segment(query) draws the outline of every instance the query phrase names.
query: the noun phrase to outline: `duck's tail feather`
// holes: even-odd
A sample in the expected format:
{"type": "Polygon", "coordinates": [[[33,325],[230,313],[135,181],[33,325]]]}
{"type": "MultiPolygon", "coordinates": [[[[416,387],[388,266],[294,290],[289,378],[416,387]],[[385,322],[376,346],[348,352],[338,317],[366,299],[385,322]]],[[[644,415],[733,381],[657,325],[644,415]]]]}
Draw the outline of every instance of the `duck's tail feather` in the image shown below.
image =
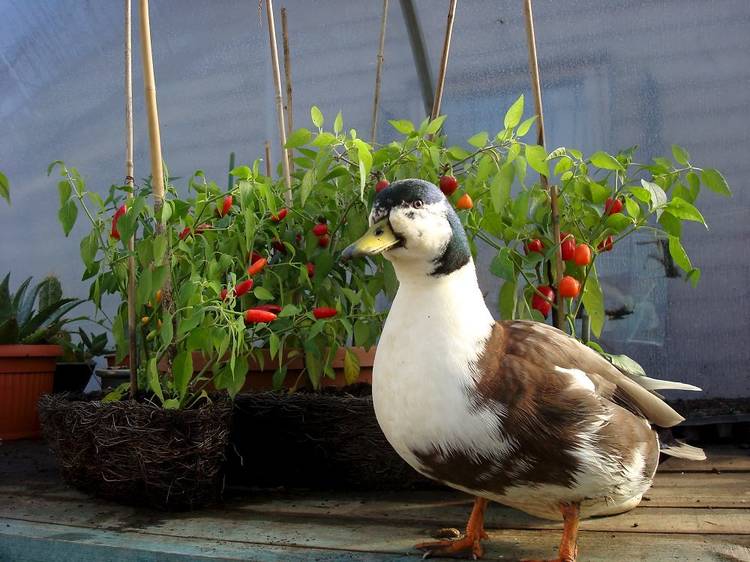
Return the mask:
{"type": "Polygon", "coordinates": [[[635,380],[645,388],[650,391],[661,390],[676,390],[697,391],[701,391],[702,389],[696,386],[685,383],[656,379],[645,376],[639,376],[633,380],[635,380]]]}
{"type": "Polygon", "coordinates": [[[702,461],[706,460],[705,452],[699,447],[692,446],[677,439],[673,436],[670,430],[665,430],[661,429],[658,431],[659,439],[660,451],[667,455],[679,458],[696,461],[702,461]]]}

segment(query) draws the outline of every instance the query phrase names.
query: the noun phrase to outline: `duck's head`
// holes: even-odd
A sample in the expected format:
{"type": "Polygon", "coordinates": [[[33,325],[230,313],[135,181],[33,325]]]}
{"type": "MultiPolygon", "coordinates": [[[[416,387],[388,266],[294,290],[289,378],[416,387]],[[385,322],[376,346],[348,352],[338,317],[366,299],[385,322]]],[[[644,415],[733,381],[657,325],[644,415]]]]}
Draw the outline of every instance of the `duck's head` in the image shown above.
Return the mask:
{"type": "Polygon", "coordinates": [[[432,183],[418,179],[406,179],[394,182],[376,196],[369,219],[370,228],[362,237],[344,250],[342,254],[343,259],[380,254],[393,263],[397,270],[433,276],[447,275],[461,268],[471,260],[470,250],[464,229],[452,206],[443,193],[432,183]]]}

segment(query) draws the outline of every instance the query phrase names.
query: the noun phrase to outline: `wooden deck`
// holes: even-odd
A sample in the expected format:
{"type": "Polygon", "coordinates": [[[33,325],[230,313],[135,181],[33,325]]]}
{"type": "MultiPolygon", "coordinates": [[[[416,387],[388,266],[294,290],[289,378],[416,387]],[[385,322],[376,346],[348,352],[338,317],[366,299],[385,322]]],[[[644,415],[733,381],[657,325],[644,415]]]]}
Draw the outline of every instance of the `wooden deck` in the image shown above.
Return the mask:
{"type": "MultiPolygon", "coordinates": [[[[262,561],[333,560],[415,560],[420,555],[411,547],[439,528],[463,526],[472,503],[466,496],[448,491],[385,493],[262,492],[228,500],[223,508],[176,515],[122,506],[88,497],[63,485],[43,444],[36,442],[11,442],[0,445],[0,562],[58,561],[132,561],[255,560],[262,561]]],[[[646,561],[750,561],[750,450],[728,447],[709,449],[709,460],[704,463],[687,463],[672,458],[662,465],[655,484],[643,504],[631,513],[581,522],[579,561],[641,560],[646,561]]],[[[555,556],[560,526],[495,504],[488,510],[487,560],[512,560],[555,556]]]]}

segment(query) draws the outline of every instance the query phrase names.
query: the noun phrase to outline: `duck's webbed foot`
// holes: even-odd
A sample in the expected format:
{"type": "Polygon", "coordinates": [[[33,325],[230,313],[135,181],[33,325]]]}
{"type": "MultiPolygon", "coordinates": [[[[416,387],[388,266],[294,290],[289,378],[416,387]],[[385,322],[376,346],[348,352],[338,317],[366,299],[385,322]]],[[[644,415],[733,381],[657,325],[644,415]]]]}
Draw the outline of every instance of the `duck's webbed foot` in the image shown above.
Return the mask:
{"type": "Polygon", "coordinates": [[[437,557],[469,558],[477,560],[483,556],[484,550],[481,544],[481,540],[488,538],[483,525],[484,512],[487,504],[487,499],[477,497],[470,517],[467,524],[466,533],[462,535],[455,529],[442,529],[436,534],[440,537],[451,537],[439,541],[419,543],[415,547],[424,552],[423,558],[437,557]]]}
{"type": "Polygon", "coordinates": [[[577,502],[570,504],[564,504],[560,506],[560,510],[563,514],[564,524],[563,536],[559,548],[559,557],[552,560],[526,560],[522,562],[576,562],[578,550],[577,543],[577,536],[580,510],[580,506],[577,502]]]}

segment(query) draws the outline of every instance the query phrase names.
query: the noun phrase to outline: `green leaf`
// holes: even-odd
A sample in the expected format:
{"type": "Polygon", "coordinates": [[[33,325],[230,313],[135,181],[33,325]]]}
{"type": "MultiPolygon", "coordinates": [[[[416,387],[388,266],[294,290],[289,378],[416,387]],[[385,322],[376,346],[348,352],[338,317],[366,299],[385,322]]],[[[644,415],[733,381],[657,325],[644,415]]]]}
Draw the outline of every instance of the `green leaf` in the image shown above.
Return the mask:
{"type": "Polygon", "coordinates": [[[490,273],[507,281],[514,281],[516,277],[514,263],[511,258],[511,251],[509,247],[504,247],[499,250],[497,255],[493,259],[490,265],[490,273]]]}
{"type": "Polygon", "coordinates": [[[6,175],[0,171],[0,197],[2,197],[6,200],[9,205],[10,203],[10,199],[9,182],[6,175]]]}
{"type": "Polygon", "coordinates": [[[658,220],[667,234],[680,238],[682,230],[682,225],[681,221],[672,215],[668,211],[661,214],[658,220]]]}
{"type": "Polygon", "coordinates": [[[312,146],[320,148],[329,146],[337,141],[336,136],[330,133],[324,131],[318,134],[310,145],[312,146]]]}
{"type": "Polygon", "coordinates": [[[187,391],[188,386],[193,374],[193,369],[192,352],[182,352],[177,354],[172,365],[172,370],[175,387],[182,401],[187,391]]]}
{"type": "Polygon", "coordinates": [[[300,128],[292,133],[288,138],[285,147],[288,148],[296,148],[304,145],[308,143],[312,137],[312,133],[308,129],[304,128],[300,128]]]}
{"type": "Polygon", "coordinates": [[[490,193],[493,206],[496,213],[501,213],[510,198],[511,188],[515,174],[515,167],[510,163],[505,163],[494,177],[490,186],[490,193]]]}
{"type": "Polygon", "coordinates": [[[291,317],[296,315],[300,312],[299,308],[291,304],[289,304],[284,306],[280,313],[278,315],[279,318],[286,317],[291,317]]]}
{"type": "Polygon", "coordinates": [[[272,332],[269,338],[269,349],[271,360],[275,358],[279,350],[280,344],[280,339],[276,333],[272,332]]]}
{"type": "Polygon", "coordinates": [[[524,97],[522,94],[508,109],[504,117],[504,125],[505,129],[510,129],[516,127],[519,123],[523,115],[524,107],[524,97]]]}
{"type": "Polygon", "coordinates": [[[317,106],[313,105],[310,110],[311,116],[312,121],[315,126],[319,128],[322,128],[324,122],[324,118],[322,113],[317,106]]]}
{"type": "Polygon", "coordinates": [[[639,218],[641,213],[641,209],[637,202],[632,198],[625,198],[625,206],[629,216],[635,219],[639,218]]]}
{"type": "Polygon", "coordinates": [[[267,289],[261,286],[260,286],[253,289],[253,294],[260,300],[266,300],[266,301],[274,299],[274,295],[267,289]]]}
{"type": "Polygon", "coordinates": [[[605,226],[616,233],[619,233],[626,229],[629,226],[633,224],[633,220],[629,217],[621,213],[616,213],[607,217],[605,222],[605,226]]]}
{"type": "Polygon", "coordinates": [[[516,198],[512,206],[512,210],[513,218],[512,223],[513,227],[518,228],[526,224],[528,216],[529,202],[529,191],[521,191],[516,198]]]}
{"type": "Polygon", "coordinates": [[[583,292],[582,300],[590,319],[590,325],[593,333],[600,338],[605,320],[604,301],[595,266],[592,264],[583,292]]]}
{"type": "Polygon", "coordinates": [[[87,269],[91,267],[94,263],[99,246],[98,238],[96,230],[92,230],[90,233],[82,238],[80,244],[80,254],[83,262],[87,269]]]}
{"type": "Polygon", "coordinates": [[[506,320],[514,319],[514,314],[516,307],[516,279],[504,282],[501,287],[499,297],[499,310],[501,319],[506,320]]]}
{"type": "Polygon", "coordinates": [[[357,320],[353,327],[355,344],[358,346],[364,347],[368,344],[370,335],[369,325],[362,320],[357,320]]]}
{"type": "Polygon", "coordinates": [[[335,134],[337,135],[342,131],[343,127],[343,120],[342,113],[343,112],[339,111],[334,121],[334,124],[333,129],[335,134]]]}
{"type": "Polygon", "coordinates": [[[316,351],[309,350],[305,354],[305,363],[309,378],[312,384],[314,390],[318,390],[320,387],[320,382],[322,374],[322,366],[321,361],[316,351]]]}
{"type": "Polygon", "coordinates": [[[516,130],[516,134],[520,137],[525,136],[529,131],[531,127],[535,122],[538,116],[532,116],[521,123],[516,130]]]}
{"type": "Polygon", "coordinates": [[[248,166],[244,165],[233,168],[229,173],[233,176],[241,180],[250,180],[252,177],[252,171],[248,166]]]}
{"type": "Polygon", "coordinates": [[[692,264],[679,239],[675,236],[670,235],[668,243],[669,252],[676,265],[686,272],[690,272],[693,268],[692,264]]]}
{"type": "Polygon", "coordinates": [[[72,188],[70,184],[67,180],[62,180],[58,182],[58,190],[59,194],[60,204],[62,206],[68,201],[70,197],[72,192],[72,188]]]}
{"type": "Polygon", "coordinates": [[[467,140],[467,143],[477,148],[483,148],[487,143],[489,137],[488,132],[484,131],[474,135],[467,140]]]}
{"type": "Polygon", "coordinates": [[[676,217],[683,220],[688,220],[702,223],[705,227],[705,219],[695,206],[681,198],[674,198],[666,205],[664,210],[676,217]]]}
{"type": "Polygon", "coordinates": [[[360,363],[358,357],[351,349],[347,348],[345,351],[344,362],[344,374],[347,385],[353,384],[358,380],[360,372],[360,363]]]}
{"type": "Polygon", "coordinates": [[[148,360],[147,367],[147,378],[149,387],[159,398],[162,403],[164,402],[164,397],[159,377],[157,366],[157,359],[153,357],[148,360]]]}
{"type": "Polygon", "coordinates": [[[74,201],[69,199],[65,204],[61,206],[58,212],[58,217],[63,229],[65,236],[68,236],[76,222],[78,211],[78,209],[74,201]]]}
{"type": "Polygon", "coordinates": [[[314,176],[315,172],[312,168],[304,174],[301,184],[300,189],[300,196],[301,206],[304,207],[309,196],[314,186],[314,176]]]}
{"type": "Polygon", "coordinates": [[[409,135],[410,133],[414,132],[415,128],[412,122],[407,120],[389,120],[389,122],[394,128],[398,132],[405,135],[409,135]]]}
{"type": "Polygon", "coordinates": [[[631,193],[632,193],[635,198],[644,203],[651,205],[651,192],[647,189],[633,186],[626,189],[631,193]]]}
{"type": "Polygon", "coordinates": [[[606,152],[598,151],[591,155],[590,160],[592,164],[602,169],[622,171],[625,170],[618,160],[606,152]]]}
{"type": "Polygon", "coordinates": [[[701,178],[704,184],[711,190],[721,195],[728,196],[732,195],[730,188],[723,175],[717,169],[704,169],[701,174],[701,178]]]}
{"type": "Polygon", "coordinates": [[[662,211],[667,202],[667,196],[665,192],[658,184],[642,179],[640,184],[650,193],[650,206],[651,210],[655,210],[658,219],[661,215],[662,211]]]}
{"type": "Polygon", "coordinates": [[[689,162],[690,156],[687,150],[675,144],[671,146],[673,156],[676,162],[682,165],[686,166],[689,162]]]}
{"type": "Polygon", "coordinates": [[[173,317],[168,311],[164,311],[162,315],[162,326],[160,332],[160,338],[163,346],[166,346],[172,343],[174,329],[173,326],[173,317]]]}
{"type": "Polygon", "coordinates": [[[525,154],[528,164],[537,172],[545,176],[549,176],[548,163],[546,160],[547,155],[545,150],[543,147],[536,145],[527,145],[525,149],[525,154]]]}
{"type": "Polygon", "coordinates": [[[697,268],[693,268],[687,275],[687,279],[691,284],[692,287],[695,288],[700,280],[701,276],[701,270],[697,268]]]}
{"type": "Polygon", "coordinates": [[[442,114],[435,119],[430,122],[426,129],[425,133],[429,135],[433,135],[438,132],[438,131],[442,126],[447,116],[442,114]]]}

